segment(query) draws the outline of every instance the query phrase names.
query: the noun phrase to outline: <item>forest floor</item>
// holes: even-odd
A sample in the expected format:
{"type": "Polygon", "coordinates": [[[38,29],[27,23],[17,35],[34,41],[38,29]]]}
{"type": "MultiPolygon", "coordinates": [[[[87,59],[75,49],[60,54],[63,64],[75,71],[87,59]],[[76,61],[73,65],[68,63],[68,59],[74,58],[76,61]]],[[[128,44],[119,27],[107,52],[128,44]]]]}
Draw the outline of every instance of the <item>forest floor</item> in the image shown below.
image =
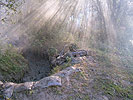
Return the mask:
{"type": "MultiPolygon", "coordinates": [[[[11,99],[8,100],[133,100],[133,73],[129,70],[126,68],[122,66],[114,66],[108,62],[107,63],[107,58],[102,59],[103,61],[99,61],[99,54],[93,53],[92,54],[84,57],[80,57],[81,61],[80,63],[73,65],[72,66],[72,67],[81,69],[80,70],[80,72],[76,72],[68,77],[61,77],[61,80],[62,86],[53,86],[42,89],[40,88],[32,89],[32,90],[15,93],[13,93],[13,95],[11,99]],[[105,59],[106,63],[104,62],[105,59]]],[[[44,70],[46,69],[41,69],[44,70]]]]}

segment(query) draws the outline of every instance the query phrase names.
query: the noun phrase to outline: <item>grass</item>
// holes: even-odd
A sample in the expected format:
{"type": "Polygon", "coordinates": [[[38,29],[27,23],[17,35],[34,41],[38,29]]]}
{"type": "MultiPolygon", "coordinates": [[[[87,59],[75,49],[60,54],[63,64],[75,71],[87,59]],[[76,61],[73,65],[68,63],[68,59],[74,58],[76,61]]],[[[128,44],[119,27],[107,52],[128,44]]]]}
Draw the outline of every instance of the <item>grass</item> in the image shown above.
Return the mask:
{"type": "Polygon", "coordinates": [[[51,74],[53,74],[57,73],[66,68],[71,66],[72,65],[68,62],[62,65],[58,66],[57,66],[53,68],[51,74]]]}
{"type": "Polygon", "coordinates": [[[83,100],[90,100],[90,99],[89,95],[87,95],[83,97],[83,100]]]}
{"type": "MultiPolygon", "coordinates": [[[[110,67],[114,65],[112,64],[107,52],[99,50],[95,50],[97,49],[93,50],[94,54],[95,55],[90,55],[95,58],[93,59],[96,59],[99,63],[101,66],[105,66],[110,67]]],[[[113,59],[114,59],[114,58],[113,57],[113,59]]]]}
{"type": "MultiPolygon", "coordinates": [[[[93,89],[97,94],[102,93],[102,95],[106,95],[110,100],[113,100],[117,98],[121,100],[132,100],[133,98],[133,87],[131,86],[123,86],[123,84],[121,84],[121,82],[122,80],[126,80],[130,82],[132,82],[133,76],[132,72],[130,72],[128,73],[127,69],[126,69],[121,65],[123,65],[121,61],[121,59],[126,59],[124,58],[119,59],[118,55],[116,55],[112,53],[105,52],[98,50],[97,51],[93,51],[95,52],[94,55],[90,55],[95,58],[98,62],[99,63],[99,67],[101,67],[102,68],[98,71],[102,71],[107,73],[115,79],[116,78],[117,83],[118,81],[118,84],[114,83],[111,79],[105,78],[103,77],[107,75],[104,75],[105,73],[101,76],[98,77],[100,78],[95,78],[94,80],[93,89]],[[120,81],[118,80],[117,81],[116,75],[120,76],[120,78],[118,79],[121,79],[120,81]],[[121,78],[121,76],[125,77],[125,79],[121,78]],[[118,60],[118,64],[117,62],[118,60]],[[111,58],[113,59],[110,59],[111,58]]],[[[84,79],[85,75],[84,72],[79,72],[77,75],[76,73],[77,77],[73,77],[76,79],[81,81],[82,77],[84,80],[85,78],[84,79]]],[[[54,71],[55,73],[58,72],[64,68],[66,68],[66,66],[58,66],[54,68],[54,71]]],[[[81,98],[84,100],[89,100],[89,96],[87,95],[81,98]]],[[[73,100],[73,97],[70,96],[68,99],[69,100],[73,100]]],[[[73,85],[73,88],[77,88],[77,86],[73,85]]],[[[89,87],[86,85],[85,83],[85,87],[89,87]]]]}
{"type": "Polygon", "coordinates": [[[110,98],[115,97],[123,98],[128,99],[133,99],[133,97],[131,87],[125,88],[120,85],[114,84],[114,82],[108,79],[98,78],[96,80],[95,78],[94,85],[93,87],[96,92],[100,92],[101,91],[104,95],[108,95],[110,98]]]}
{"type": "Polygon", "coordinates": [[[3,79],[1,80],[6,81],[11,81],[15,80],[16,81],[23,77],[24,72],[25,72],[28,67],[28,63],[27,62],[21,54],[15,52],[11,52],[7,51],[3,54],[0,54],[0,74],[1,72],[3,79]]]}
{"type": "Polygon", "coordinates": [[[124,100],[132,100],[133,98],[133,87],[131,86],[126,86],[122,84],[121,83],[122,80],[126,80],[131,83],[132,83],[133,77],[132,71],[133,59],[127,51],[127,53],[126,55],[124,54],[120,54],[120,51],[111,52],[107,52],[99,50],[91,50],[94,52],[91,56],[98,61],[99,66],[104,69],[105,73],[107,70],[107,72],[112,75],[111,76],[118,79],[117,75],[118,75],[120,80],[116,82],[120,83],[119,84],[115,84],[111,79],[97,78],[94,80],[93,90],[97,93],[103,93],[105,95],[110,96],[108,97],[112,100],[114,100],[114,98],[118,98],[124,100]],[[129,56],[126,56],[127,54],[129,56]]]}
{"type": "Polygon", "coordinates": [[[76,93],[75,95],[71,96],[68,97],[67,100],[90,100],[90,99],[89,95],[85,95],[81,93],[76,93]]]}

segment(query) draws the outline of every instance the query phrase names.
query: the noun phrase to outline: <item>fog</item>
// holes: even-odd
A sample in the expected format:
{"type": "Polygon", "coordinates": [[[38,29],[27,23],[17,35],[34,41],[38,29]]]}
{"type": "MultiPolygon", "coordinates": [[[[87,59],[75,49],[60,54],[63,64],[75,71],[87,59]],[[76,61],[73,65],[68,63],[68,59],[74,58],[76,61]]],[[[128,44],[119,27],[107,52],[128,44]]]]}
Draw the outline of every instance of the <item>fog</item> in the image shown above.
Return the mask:
{"type": "Polygon", "coordinates": [[[64,39],[65,42],[75,42],[81,46],[79,47],[86,48],[95,48],[103,50],[108,49],[112,50],[113,48],[117,48],[120,50],[124,49],[132,51],[133,47],[133,32],[132,34],[133,28],[133,16],[132,18],[133,12],[133,1],[131,0],[25,0],[17,9],[17,13],[13,13],[10,9],[7,9],[11,12],[7,15],[5,12],[4,8],[7,8],[6,7],[1,6],[0,11],[0,15],[1,19],[5,17],[6,17],[6,21],[0,21],[0,33],[1,44],[5,43],[12,44],[15,46],[20,47],[24,47],[29,46],[30,43],[31,45],[31,41],[35,35],[37,35],[40,31],[44,34],[50,34],[57,36],[61,38],[56,38],[55,41],[59,39],[58,44],[60,40],[64,39]],[[66,34],[72,35],[72,39],[68,40],[63,38],[67,35],[66,34]]]}

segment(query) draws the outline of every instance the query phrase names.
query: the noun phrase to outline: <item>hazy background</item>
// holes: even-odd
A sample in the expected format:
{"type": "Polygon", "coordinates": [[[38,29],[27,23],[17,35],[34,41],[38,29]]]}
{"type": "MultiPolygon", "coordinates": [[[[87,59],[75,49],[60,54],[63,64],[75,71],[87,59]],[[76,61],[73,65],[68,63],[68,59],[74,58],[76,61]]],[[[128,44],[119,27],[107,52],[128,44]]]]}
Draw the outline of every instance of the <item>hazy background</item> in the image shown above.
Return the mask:
{"type": "MultiPolygon", "coordinates": [[[[80,47],[85,48],[95,48],[99,49],[103,51],[112,51],[116,49],[119,50],[124,50],[124,52],[133,52],[133,17],[132,18],[133,12],[133,0],[27,0],[23,1],[15,1],[23,4],[16,8],[17,12],[15,13],[11,10],[5,7],[1,6],[0,11],[0,15],[1,19],[0,24],[0,33],[1,44],[5,43],[12,44],[19,48],[36,47],[40,49],[43,47],[43,49],[53,46],[57,47],[64,44],[69,43],[77,43],[80,47]],[[5,20],[3,21],[3,17],[5,20]]],[[[6,3],[6,2],[3,0],[1,1],[6,3]]]]}

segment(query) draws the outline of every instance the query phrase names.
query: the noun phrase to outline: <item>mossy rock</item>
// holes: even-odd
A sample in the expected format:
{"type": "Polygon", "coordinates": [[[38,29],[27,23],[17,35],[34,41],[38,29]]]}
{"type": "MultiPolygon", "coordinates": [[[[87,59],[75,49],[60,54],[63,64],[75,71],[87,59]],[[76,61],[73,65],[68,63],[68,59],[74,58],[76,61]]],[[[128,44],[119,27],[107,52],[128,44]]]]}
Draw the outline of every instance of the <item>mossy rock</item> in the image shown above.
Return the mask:
{"type": "Polygon", "coordinates": [[[69,50],[73,52],[78,51],[76,50],[80,48],[76,45],[78,44],[73,44],[75,43],[71,44],[70,43],[69,50]]]}
{"type": "Polygon", "coordinates": [[[57,49],[53,47],[52,47],[48,49],[48,55],[52,57],[53,56],[57,55],[57,49]]]}

